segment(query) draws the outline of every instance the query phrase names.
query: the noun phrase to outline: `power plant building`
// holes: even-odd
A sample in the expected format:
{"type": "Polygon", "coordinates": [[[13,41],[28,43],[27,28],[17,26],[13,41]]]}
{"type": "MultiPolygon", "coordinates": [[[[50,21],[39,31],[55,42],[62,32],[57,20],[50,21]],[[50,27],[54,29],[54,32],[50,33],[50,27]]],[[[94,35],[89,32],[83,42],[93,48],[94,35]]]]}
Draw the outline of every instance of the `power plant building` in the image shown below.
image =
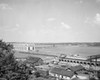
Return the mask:
{"type": "Polygon", "coordinates": [[[18,42],[11,42],[13,43],[9,43],[13,45],[14,50],[19,51],[35,51],[35,44],[34,43],[30,43],[18,42]]]}

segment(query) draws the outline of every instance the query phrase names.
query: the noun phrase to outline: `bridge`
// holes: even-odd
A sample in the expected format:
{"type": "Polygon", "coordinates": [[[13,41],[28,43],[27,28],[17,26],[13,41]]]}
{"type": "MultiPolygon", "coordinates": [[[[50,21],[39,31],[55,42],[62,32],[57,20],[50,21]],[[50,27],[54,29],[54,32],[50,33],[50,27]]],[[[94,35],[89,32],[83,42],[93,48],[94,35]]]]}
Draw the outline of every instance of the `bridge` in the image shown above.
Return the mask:
{"type": "Polygon", "coordinates": [[[68,62],[81,64],[93,66],[100,66],[100,62],[97,61],[95,64],[95,61],[90,62],[89,60],[78,59],[70,58],[59,58],[59,61],[68,62]]]}
{"type": "Polygon", "coordinates": [[[87,57],[89,58],[86,60],[90,60],[88,61],[93,62],[94,61],[96,65],[98,63],[98,59],[100,59],[100,54],[97,55],[92,55],[87,57]]]}

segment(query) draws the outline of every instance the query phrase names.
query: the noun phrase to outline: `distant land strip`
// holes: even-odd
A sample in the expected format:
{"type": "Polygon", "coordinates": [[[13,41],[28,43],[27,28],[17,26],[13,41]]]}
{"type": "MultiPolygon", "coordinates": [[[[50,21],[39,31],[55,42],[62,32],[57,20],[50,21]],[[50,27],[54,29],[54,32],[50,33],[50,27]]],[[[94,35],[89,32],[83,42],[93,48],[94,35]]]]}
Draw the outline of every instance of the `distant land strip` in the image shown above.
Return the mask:
{"type": "Polygon", "coordinates": [[[6,43],[11,43],[12,44],[16,43],[21,44],[19,43],[28,44],[43,45],[54,45],[52,46],[60,45],[73,46],[81,46],[94,47],[100,47],[100,42],[67,42],[55,43],[39,43],[27,42],[8,42],[6,43]]]}
{"type": "Polygon", "coordinates": [[[87,46],[87,47],[91,46],[96,47],[100,47],[100,42],[69,42],[67,43],[33,43],[36,45],[62,45],[75,46],[87,46]]]}
{"type": "Polygon", "coordinates": [[[59,56],[53,55],[43,54],[34,52],[30,52],[18,51],[19,53],[26,54],[38,55],[45,56],[53,57],[57,57],[59,56]]]}

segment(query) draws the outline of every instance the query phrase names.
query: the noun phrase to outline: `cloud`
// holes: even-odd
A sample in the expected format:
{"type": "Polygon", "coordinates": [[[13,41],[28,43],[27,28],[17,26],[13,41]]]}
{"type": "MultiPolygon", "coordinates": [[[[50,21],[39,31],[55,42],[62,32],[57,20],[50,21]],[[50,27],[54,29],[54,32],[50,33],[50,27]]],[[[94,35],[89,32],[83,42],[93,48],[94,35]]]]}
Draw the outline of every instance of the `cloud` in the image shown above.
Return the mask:
{"type": "Polygon", "coordinates": [[[100,2],[100,0],[96,0],[96,2],[100,2]]]}
{"type": "Polygon", "coordinates": [[[3,31],[4,31],[10,28],[9,26],[0,26],[0,30],[3,31]]]}
{"type": "Polygon", "coordinates": [[[61,25],[67,29],[68,29],[72,28],[67,24],[66,24],[63,22],[61,22],[61,25]]]}
{"type": "Polygon", "coordinates": [[[21,26],[18,24],[16,24],[16,27],[19,28],[21,26]]]}
{"type": "Polygon", "coordinates": [[[94,23],[100,25],[100,13],[97,13],[94,20],[94,23]]]}
{"type": "Polygon", "coordinates": [[[87,17],[85,21],[83,22],[85,23],[93,25],[100,25],[100,13],[98,13],[92,18],[87,17]]]}
{"type": "Polygon", "coordinates": [[[20,25],[19,24],[15,24],[15,27],[12,27],[8,30],[13,31],[18,31],[20,27],[20,25]]]}
{"type": "Polygon", "coordinates": [[[0,9],[3,10],[11,10],[12,9],[8,4],[2,3],[0,5],[0,9]]]}
{"type": "Polygon", "coordinates": [[[83,0],[79,0],[80,5],[82,2],[83,4],[83,0]]]}
{"type": "Polygon", "coordinates": [[[55,21],[57,19],[53,18],[49,18],[46,20],[51,21],[55,21]]]}
{"type": "Polygon", "coordinates": [[[19,30],[20,29],[20,25],[19,24],[15,24],[15,26],[4,26],[0,27],[1,32],[2,31],[9,32],[14,32],[19,30]]]}
{"type": "Polygon", "coordinates": [[[82,4],[83,2],[83,0],[79,0],[74,2],[76,3],[74,4],[82,4]]]}
{"type": "Polygon", "coordinates": [[[89,17],[87,17],[84,22],[85,23],[91,23],[91,21],[89,17]]]}

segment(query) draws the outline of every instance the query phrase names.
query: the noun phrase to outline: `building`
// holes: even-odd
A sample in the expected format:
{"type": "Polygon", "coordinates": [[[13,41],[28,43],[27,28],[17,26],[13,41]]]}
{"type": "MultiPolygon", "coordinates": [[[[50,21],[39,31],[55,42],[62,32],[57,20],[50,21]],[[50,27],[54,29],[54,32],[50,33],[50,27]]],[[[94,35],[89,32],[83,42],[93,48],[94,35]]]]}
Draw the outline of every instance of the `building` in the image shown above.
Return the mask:
{"type": "Polygon", "coordinates": [[[69,80],[89,80],[89,74],[85,74],[81,72],[76,74],[75,72],[78,71],[84,70],[84,66],[83,68],[80,64],[79,66],[71,67],[70,67],[66,69],[58,67],[54,67],[49,73],[50,75],[56,78],[56,80],[62,80],[60,79],[69,80]]]}
{"type": "Polygon", "coordinates": [[[11,45],[13,45],[14,50],[19,51],[27,51],[25,52],[30,51],[35,51],[35,44],[34,43],[30,43],[20,42],[10,42],[11,45]]]}
{"type": "Polygon", "coordinates": [[[67,79],[70,78],[68,79],[72,78],[73,74],[74,76],[74,72],[73,71],[69,71],[61,68],[54,67],[49,73],[50,75],[56,77],[57,80],[62,79],[67,79]]]}
{"type": "Polygon", "coordinates": [[[69,68],[67,68],[74,72],[85,70],[85,68],[81,65],[77,65],[79,66],[72,66],[69,68]]]}
{"type": "Polygon", "coordinates": [[[26,58],[26,61],[24,63],[28,64],[32,66],[39,66],[43,64],[43,60],[41,58],[37,57],[33,57],[29,56],[31,57],[26,58]]]}

